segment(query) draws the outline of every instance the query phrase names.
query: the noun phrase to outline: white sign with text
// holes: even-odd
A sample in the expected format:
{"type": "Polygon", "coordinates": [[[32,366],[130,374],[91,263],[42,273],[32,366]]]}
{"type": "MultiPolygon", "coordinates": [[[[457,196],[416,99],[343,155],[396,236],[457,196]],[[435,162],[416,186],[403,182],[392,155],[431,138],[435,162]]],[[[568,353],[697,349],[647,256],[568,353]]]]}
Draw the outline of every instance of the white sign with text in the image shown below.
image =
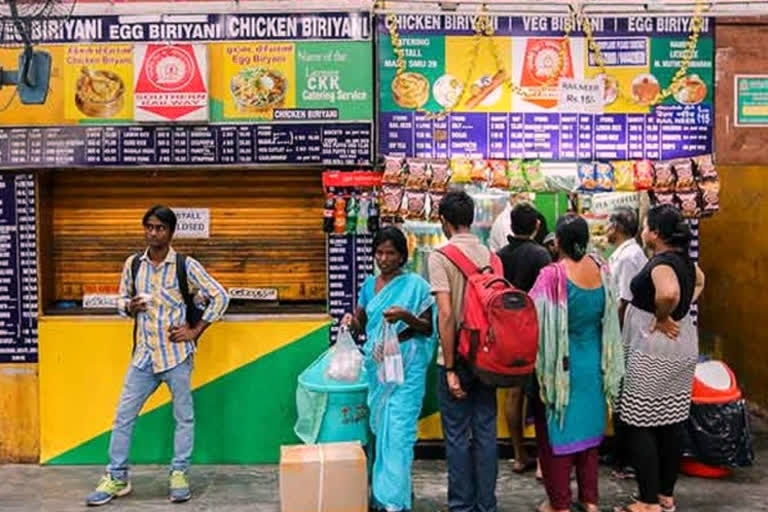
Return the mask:
{"type": "Polygon", "coordinates": [[[602,80],[598,79],[582,79],[562,78],[560,81],[560,95],[558,109],[561,112],[587,113],[594,114],[601,114],[603,110],[604,85],[602,80]]]}
{"type": "Polygon", "coordinates": [[[177,225],[174,238],[200,239],[206,239],[210,238],[210,210],[207,208],[172,208],[177,217],[177,225]]]}

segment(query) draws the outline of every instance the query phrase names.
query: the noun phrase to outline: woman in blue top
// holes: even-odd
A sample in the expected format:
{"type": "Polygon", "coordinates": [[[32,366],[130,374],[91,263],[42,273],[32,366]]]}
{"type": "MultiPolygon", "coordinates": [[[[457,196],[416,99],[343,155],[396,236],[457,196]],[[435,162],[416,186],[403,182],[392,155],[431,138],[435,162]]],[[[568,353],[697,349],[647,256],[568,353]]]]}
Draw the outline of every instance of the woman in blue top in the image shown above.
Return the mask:
{"type": "Polygon", "coordinates": [[[417,438],[417,424],[425,392],[427,370],[434,356],[436,342],[434,325],[436,309],[429,284],[419,276],[403,269],[408,257],[407,239],[398,228],[388,227],[377,233],[373,243],[374,258],[380,272],[378,276],[370,276],[364,283],[360,292],[357,311],[344,317],[341,322],[357,332],[365,332],[367,340],[364,347],[366,369],[369,381],[368,404],[370,411],[370,424],[375,437],[375,455],[372,478],[372,500],[374,507],[390,512],[411,510],[412,506],[411,468],[413,459],[413,448],[417,438]],[[375,350],[388,322],[399,338],[403,362],[404,383],[380,383],[376,366],[382,355],[375,350]]]}

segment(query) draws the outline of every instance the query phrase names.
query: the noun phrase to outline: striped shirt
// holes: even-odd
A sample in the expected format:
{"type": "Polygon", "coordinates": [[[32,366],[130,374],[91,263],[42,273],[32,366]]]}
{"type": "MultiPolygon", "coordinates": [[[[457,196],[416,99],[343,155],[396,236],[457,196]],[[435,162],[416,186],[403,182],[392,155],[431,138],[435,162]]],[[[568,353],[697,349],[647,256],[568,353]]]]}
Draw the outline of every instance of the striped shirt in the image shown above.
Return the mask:
{"type": "MultiPolygon", "coordinates": [[[[140,256],[132,255],[125,262],[119,287],[118,312],[123,318],[128,316],[128,306],[132,298],[131,267],[133,259],[138,256],[141,260],[135,278],[136,294],[149,294],[152,298],[146,312],[141,312],[137,314],[136,343],[133,359],[133,365],[138,368],[146,368],[151,362],[154,373],[166,372],[184,361],[196,350],[194,340],[174,344],[170,339],[170,331],[172,327],[181,326],[186,322],[186,307],[178,282],[176,270],[176,252],[171,247],[165,260],[157,265],[151,263],[147,250],[140,256]]],[[[187,256],[186,261],[186,269],[189,293],[196,298],[202,297],[207,304],[202,316],[203,321],[212,323],[221,318],[226,311],[229,301],[228,295],[224,288],[208,274],[199,262],[187,256]]]]}

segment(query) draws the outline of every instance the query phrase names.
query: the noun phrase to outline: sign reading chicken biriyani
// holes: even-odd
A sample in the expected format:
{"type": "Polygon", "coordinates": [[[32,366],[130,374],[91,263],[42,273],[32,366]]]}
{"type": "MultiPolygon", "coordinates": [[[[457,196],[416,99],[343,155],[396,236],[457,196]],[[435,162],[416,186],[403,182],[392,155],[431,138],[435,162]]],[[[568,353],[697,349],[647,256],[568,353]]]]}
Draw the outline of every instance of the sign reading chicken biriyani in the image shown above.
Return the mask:
{"type": "MultiPolygon", "coordinates": [[[[38,48],[52,55],[51,85],[44,105],[22,105],[11,86],[0,90],[0,105],[9,105],[0,118],[0,167],[122,166],[137,165],[361,164],[372,161],[374,93],[371,17],[369,13],[327,12],[322,13],[218,14],[174,16],[81,16],[32,22],[31,35],[38,48]]],[[[0,67],[16,70],[19,53],[18,47],[0,48],[0,67]]],[[[0,42],[15,43],[21,39],[11,24],[0,35],[0,42]]]]}
{"type": "Polygon", "coordinates": [[[487,18],[492,36],[476,37],[477,24],[475,16],[403,14],[378,20],[379,109],[379,149],[382,154],[437,158],[463,157],[503,159],[536,158],[551,160],[583,160],[668,159],[712,152],[714,72],[713,20],[704,19],[695,50],[686,54],[692,20],[684,17],[591,18],[586,32],[583,19],[535,16],[487,18]],[[597,81],[602,81],[602,104],[596,109],[561,108],[560,78],[577,90],[597,81]],[[659,96],[670,86],[684,61],[690,64],[674,93],[660,100],[659,96]],[[601,51],[589,49],[588,34],[601,51]]]}

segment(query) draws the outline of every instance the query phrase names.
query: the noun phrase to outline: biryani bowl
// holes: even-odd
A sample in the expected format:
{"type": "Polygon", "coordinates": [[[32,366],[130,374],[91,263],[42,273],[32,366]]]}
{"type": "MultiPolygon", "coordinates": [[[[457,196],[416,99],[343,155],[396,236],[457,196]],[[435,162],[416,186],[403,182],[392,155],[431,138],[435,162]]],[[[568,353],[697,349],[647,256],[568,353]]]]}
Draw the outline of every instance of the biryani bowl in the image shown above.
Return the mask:
{"type": "Polygon", "coordinates": [[[429,99],[429,93],[430,87],[429,82],[425,76],[419,73],[409,72],[405,72],[396,76],[391,85],[393,98],[396,104],[401,107],[407,109],[417,109],[426,104],[429,99]]]}
{"type": "Polygon", "coordinates": [[[83,68],[76,85],[75,102],[78,109],[87,116],[98,118],[111,118],[123,109],[125,95],[125,86],[123,81],[116,73],[106,70],[91,70],[87,68],[83,68]]]}
{"type": "Polygon", "coordinates": [[[262,68],[246,68],[231,78],[230,85],[230,91],[237,112],[266,116],[270,116],[273,109],[284,106],[288,85],[285,76],[279,71],[262,68]]]}

